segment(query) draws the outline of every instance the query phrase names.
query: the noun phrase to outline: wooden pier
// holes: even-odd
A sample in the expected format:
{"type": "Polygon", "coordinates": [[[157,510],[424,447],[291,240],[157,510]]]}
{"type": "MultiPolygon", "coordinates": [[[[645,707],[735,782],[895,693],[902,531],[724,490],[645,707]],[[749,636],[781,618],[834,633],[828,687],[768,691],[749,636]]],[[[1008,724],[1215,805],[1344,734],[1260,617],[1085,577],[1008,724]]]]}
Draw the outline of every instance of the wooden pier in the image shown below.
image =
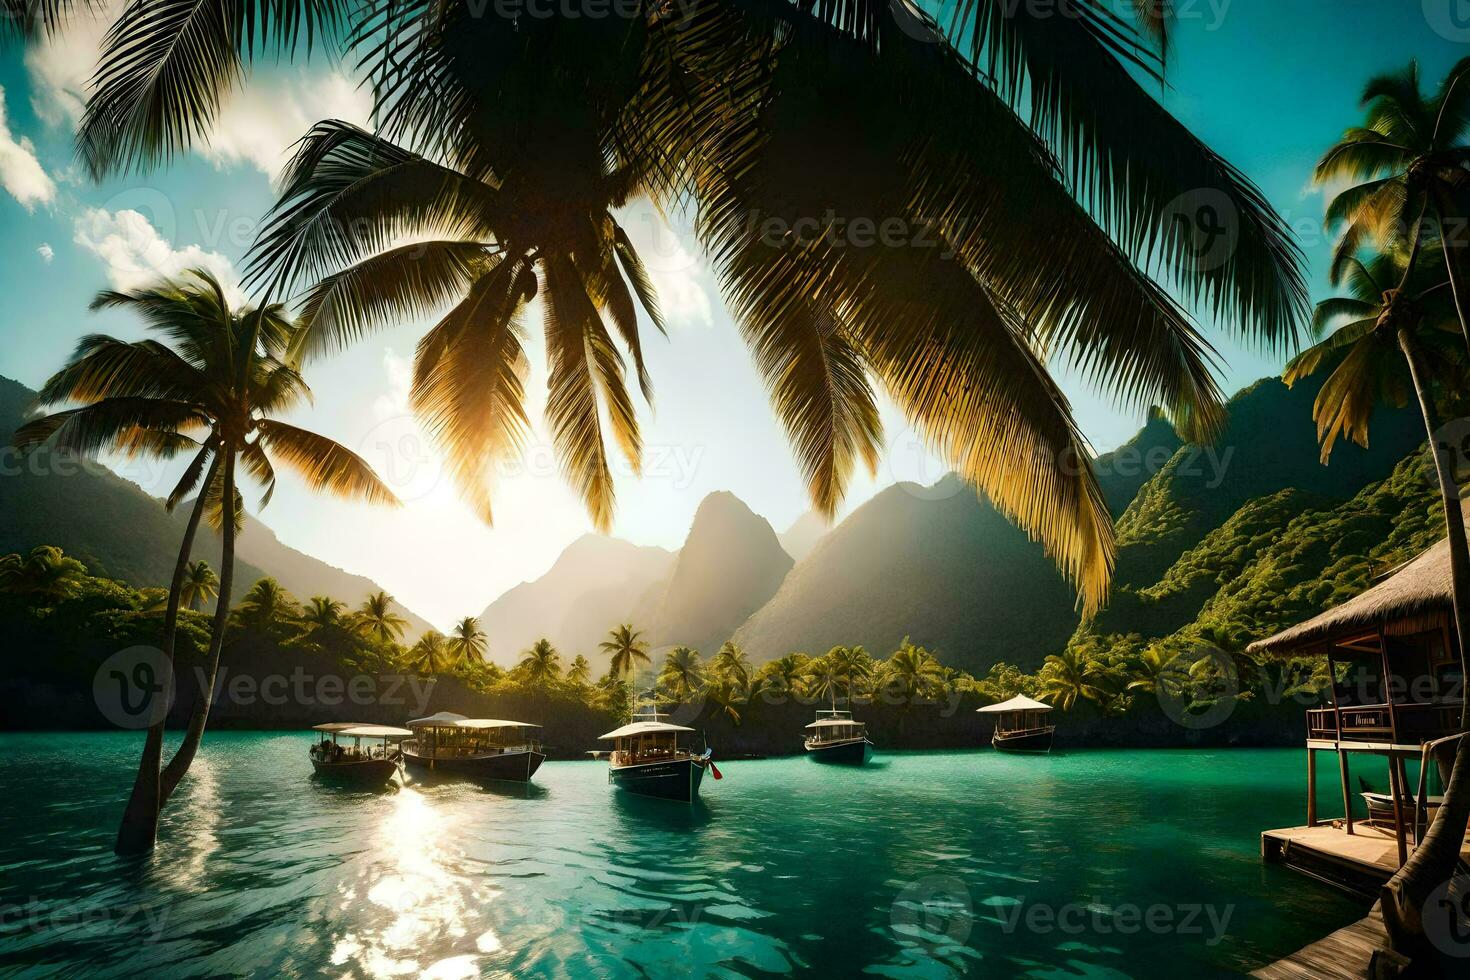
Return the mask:
{"type": "Polygon", "coordinates": [[[1270,965],[1253,972],[1252,976],[1266,980],[1363,980],[1368,974],[1369,963],[1374,951],[1387,945],[1387,935],[1381,916],[1376,910],[1366,917],[1270,965]]]}

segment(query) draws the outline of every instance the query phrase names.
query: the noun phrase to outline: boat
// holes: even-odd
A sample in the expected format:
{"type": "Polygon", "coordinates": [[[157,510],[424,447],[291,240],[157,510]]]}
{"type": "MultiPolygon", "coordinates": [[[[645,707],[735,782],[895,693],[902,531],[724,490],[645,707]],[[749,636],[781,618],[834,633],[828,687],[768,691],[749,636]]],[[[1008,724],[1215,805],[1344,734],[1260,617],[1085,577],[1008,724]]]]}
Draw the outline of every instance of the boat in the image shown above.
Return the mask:
{"type": "Polygon", "coordinates": [[[409,721],[406,726],[413,731],[414,738],[403,743],[404,761],[413,768],[480,779],[529,782],[546,758],[539,741],[531,737],[531,730],[541,726],[523,722],[497,719],[473,719],[451,712],[440,712],[426,718],[409,721]]]}
{"type": "Polygon", "coordinates": [[[716,779],[723,778],[713,763],[711,750],[707,747],[699,755],[680,743],[681,734],[694,732],[691,728],[670,723],[654,707],[634,715],[630,723],[601,736],[600,740],[613,742],[608,771],[609,783],[618,789],[643,796],[689,803],[696,799],[706,769],[712,770],[716,779]]]}
{"type": "Polygon", "coordinates": [[[412,732],[406,729],[357,723],[329,723],[315,726],[313,730],[322,733],[322,737],[313,744],[309,752],[315,774],[320,776],[361,785],[381,786],[387,784],[400,769],[403,756],[398,743],[412,736],[412,732]],[[352,738],[352,746],[341,745],[342,738],[352,738]],[[363,746],[363,739],[368,739],[370,744],[363,746]]]}
{"type": "Polygon", "coordinates": [[[1035,753],[1048,753],[1052,749],[1055,726],[1046,723],[1047,716],[1053,710],[1052,706],[1019,694],[1006,701],[976,709],[979,713],[996,715],[997,719],[992,739],[992,747],[1001,751],[1035,753]]]}
{"type": "Polygon", "coordinates": [[[853,720],[850,711],[834,708],[817,711],[815,721],[805,726],[809,734],[805,737],[804,743],[808,758],[818,762],[853,765],[862,765],[871,758],[872,744],[867,735],[865,723],[853,720]]]}

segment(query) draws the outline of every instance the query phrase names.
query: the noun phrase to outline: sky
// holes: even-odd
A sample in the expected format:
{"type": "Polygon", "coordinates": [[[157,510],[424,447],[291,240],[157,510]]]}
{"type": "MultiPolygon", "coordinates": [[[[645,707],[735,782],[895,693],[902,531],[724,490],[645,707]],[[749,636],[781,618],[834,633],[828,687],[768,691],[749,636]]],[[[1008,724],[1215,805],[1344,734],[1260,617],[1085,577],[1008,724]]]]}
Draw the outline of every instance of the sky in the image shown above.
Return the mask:
{"type": "MultiPolygon", "coordinates": [[[[232,95],[208,139],[157,170],[93,184],[75,160],[72,137],[105,21],[81,20],[45,43],[0,48],[0,374],[35,388],[63,364],[79,336],[100,331],[133,340],[143,333],[124,313],[89,314],[86,303],[101,288],[129,288],[200,265],[233,282],[274,192],[274,181],[294,141],[322,117],[367,123],[371,101],[341,66],[324,56],[258,65],[245,86],[232,95]]],[[[391,511],[318,498],[287,474],[261,518],[290,546],[379,582],[409,607],[441,627],[480,610],[503,590],[544,573],[568,543],[592,529],[583,507],[561,482],[545,430],[540,423],[523,459],[497,473],[494,528],[481,524],[460,501],[406,405],[412,350],[428,323],[405,323],[307,368],[315,403],[290,418],[352,447],[379,469],[407,506],[391,511]]],[[[1309,183],[1312,164],[1345,128],[1359,121],[1358,95],[1366,78],[1416,59],[1432,83],[1470,50],[1470,4],[1462,0],[1178,0],[1164,105],[1256,182],[1294,230],[1308,254],[1314,300],[1327,295],[1326,269],[1330,243],[1321,227],[1324,199],[1309,183]]],[[[679,215],[667,222],[646,205],[634,205],[621,217],[655,278],[670,329],[667,341],[650,330],[644,344],[656,399],[642,414],[647,451],[642,479],[620,472],[614,536],[677,549],[704,495],[730,489],[781,532],[807,509],[805,486],[707,263],[679,215]]],[[[847,497],[844,514],[895,481],[935,482],[944,472],[894,410],[884,408],[886,449],[875,479],[861,473],[847,497]]],[[[1095,449],[1102,452],[1128,439],[1142,423],[1142,408],[1111,404],[1059,369],[1079,423],[1095,449]]],[[[1228,392],[1280,370],[1281,355],[1243,348],[1206,317],[1200,323],[1222,357],[1222,384],[1228,392]]],[[[155,494],[166,491],[176,467],[119,462],[119,471],[155,494]]],[[[533,347],[532,415],[544,401],[545,365],[533,347]]]]}

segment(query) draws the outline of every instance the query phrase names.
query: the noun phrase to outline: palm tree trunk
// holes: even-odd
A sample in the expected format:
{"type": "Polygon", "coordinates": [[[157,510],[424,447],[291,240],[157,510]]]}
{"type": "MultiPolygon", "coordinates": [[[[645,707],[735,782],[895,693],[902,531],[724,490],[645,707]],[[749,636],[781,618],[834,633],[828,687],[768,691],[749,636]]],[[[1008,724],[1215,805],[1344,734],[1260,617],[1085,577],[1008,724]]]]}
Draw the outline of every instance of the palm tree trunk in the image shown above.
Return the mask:
{"type": "Polygon", "coordinates": [[[231,450],[225,453],[222,505],[225,511],[222,524],[223,543],[219,581],[219,596],[213,618],[209,651],[209,667],[207,680],[202,685],[182,743],[162,773],[159,801],[160,810],[166,805],[171,795],[188,770],[198,750],[209,715],[224,638],[227,631],[234,566],[236,508],[235,489],[235,452],[231,450]]]}
{"type": "MultiPolygon", "coordinates": [[[[1470,818],[1470,737],[1460,739],[1445,791],[1444,802],[1422,842],[1385,887],[1384,899],[1394,902],[1398,917],[1414,935],[1422,933],[1422,909],[1430,893],[1449,879],[1455,868],[1470,818]]],[[[1455,459],[1451,447],[1441,447],[1436,440],[1438,417],[1427,383],[1421,354],[1409,324],[1398,327],[1399,344],[1407,360],[1425,422],[1443,503],[1450,554],[1453,604],[1462,673],[1465,677],[1466,640],[1470,635],[1470,555],[1455,470],[1455,459]]],[[[1469,704],[1462,708],[1461,729],[1466,729],[1469,704]]]]}
{"type": "Polygon", "coordinates": [[[1445,263],[1458,317],[1468,348],[1470,348],[1470,285],[1465,282],[1460,260],[1461,247],[1457,244],[1452,244],[1451,237],[1446,230],[1446,216],[1449,211],[1447,197],[1442,188],[1437,188],[1434,194],[1435,199],[1434,212],[1440,234],[1445,263]]]}
{"type": "MultiPolygon", "coordinates": [[[[166,715],[165,710],[155,723],[149,727],[134,786],[124,811],[114,846],[115,854],[124,855],[144,854],[155,846],[159,813],[161,809],[160,770],[166,715]]],[[[202,491],[196,498],[186,525],[170,587],[160,645],[165,662],[173,667],[181,593],[192,550],[192,545],[203,513],[204,497],[202,491]]],[[[203,485],[208,486],[213,480],[219,464],[217,454],[211,463],[203,485]]]]}

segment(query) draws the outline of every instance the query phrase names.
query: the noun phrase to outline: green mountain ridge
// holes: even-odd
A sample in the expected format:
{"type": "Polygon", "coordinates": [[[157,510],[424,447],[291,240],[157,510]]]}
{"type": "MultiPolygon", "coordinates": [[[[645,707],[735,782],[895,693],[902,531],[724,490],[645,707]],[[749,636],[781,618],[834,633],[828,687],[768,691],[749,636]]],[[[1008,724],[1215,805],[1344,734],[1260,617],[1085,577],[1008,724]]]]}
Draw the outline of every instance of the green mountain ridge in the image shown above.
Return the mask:
{"type": "MultiPolygon", "coordinates": [[[[42,544],[55,545],[87,564],[93,575],[115,578],[137,588],[168,586],[187,515],[183,505],[170,514],[160,500],[97,462],[58,457],[45,446],[21,460],[8,445],[11,434],[27,415],[35,393],[20,383],[0,376],[0,446],[5,448],[0,479],[0,554],[25,551],[42,544]]],[[[270,574],[299,599],[326,594],[353,605],[381,587],[370,579],[345,571],[283,544],[259,519],[248,515],[239,539],[232,600],[240,598],[257,580],[270,574]]],[[[195,545],[195,555],[219,568],[221,543],[213,533],[202,528],[195,545]]],[[[410,640],[431,627],[425,620],[400,605],[398,610],[409,622],[410,640]]]]}

